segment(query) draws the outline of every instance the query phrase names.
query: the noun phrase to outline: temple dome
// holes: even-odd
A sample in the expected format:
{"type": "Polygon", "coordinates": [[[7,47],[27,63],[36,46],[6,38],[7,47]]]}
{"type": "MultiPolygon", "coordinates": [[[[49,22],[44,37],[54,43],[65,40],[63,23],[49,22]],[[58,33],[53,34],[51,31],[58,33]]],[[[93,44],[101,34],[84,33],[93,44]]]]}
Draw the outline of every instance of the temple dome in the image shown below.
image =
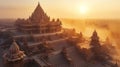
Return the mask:
{"type": "Polygon", "coordinates": [[[26,56],[23,51],[20,51],[19,47],[15,41],[13,41],[13,42],[9,49],[3,56],[7,61],[13,61],[11,62],[17,61],[22,59],[26,56]]]}

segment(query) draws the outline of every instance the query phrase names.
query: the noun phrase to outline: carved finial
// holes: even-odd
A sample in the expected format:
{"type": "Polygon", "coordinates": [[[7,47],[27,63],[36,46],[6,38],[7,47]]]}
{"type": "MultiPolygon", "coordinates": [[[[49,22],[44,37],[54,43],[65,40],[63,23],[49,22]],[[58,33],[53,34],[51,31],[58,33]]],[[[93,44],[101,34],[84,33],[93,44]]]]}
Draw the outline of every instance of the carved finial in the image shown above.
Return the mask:
{"type": "Polygon", "coordinates": [[[40,5],[40,2],[38,2],[38,5],[40,5]]]}
{"type": "Polygon", "coordinates": [[[94,29],[93,35],[97,35],[97,31],[95,30],[94,29]]]}

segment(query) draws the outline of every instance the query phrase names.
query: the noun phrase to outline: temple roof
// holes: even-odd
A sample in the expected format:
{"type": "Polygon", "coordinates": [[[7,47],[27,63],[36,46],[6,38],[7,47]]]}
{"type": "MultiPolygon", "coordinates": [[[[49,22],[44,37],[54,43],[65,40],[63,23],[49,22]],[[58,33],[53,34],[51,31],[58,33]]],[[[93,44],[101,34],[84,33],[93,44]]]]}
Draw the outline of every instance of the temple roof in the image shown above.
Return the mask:
{"type": "Polygon", "coordinates": [[[94,39],[99,39],[98,35],[96,30],[94,30],[94,31],[91,38],[94,39]]]}
{"type": "Polygon", "coordinates": [[[97,34],[96,30],[94,30],[93,35],[96,36],[97,36],[97,34]]]}
{"type": "Polygon", "coordinates": [[[43,21],[47,19],[48,19],[48,17],[42,8],[40,4],[39,2],[36,8],[32,14],[31,19],[35,21],[39,21],[43,20],[43,21]]]}
{"type": "Polygon", "coordinates": [[[14,40],[12,44],[9,49],[9,50],[11,53],[15,53],[19,52],[19,47],[15,41],[14,40]]]}
{"type": "Polygon", "coordinates": [[[40,14],[38,13],[44,14],[44,11],[41,6],[39,2],[36,8],[33,13],[36,14],[40,14]]]}

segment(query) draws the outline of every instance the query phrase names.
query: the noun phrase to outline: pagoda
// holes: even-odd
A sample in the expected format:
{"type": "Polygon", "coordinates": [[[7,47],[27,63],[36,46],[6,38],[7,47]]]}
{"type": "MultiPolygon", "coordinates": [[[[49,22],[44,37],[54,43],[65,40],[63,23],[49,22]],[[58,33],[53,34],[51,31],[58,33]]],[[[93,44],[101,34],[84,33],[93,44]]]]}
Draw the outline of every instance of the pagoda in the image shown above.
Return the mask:
{"type": "Polygon", "coordinates": [[[56,19],[51,19],[51,21],[49,16],[47,16],[47,15],[44,11],[39,3],[38,4],[36,8],[32,14],[28,19],[17,19],[15,25],[18,31],[22,33],[29,33],[27,34],[34,33],[52,33],[56,32],[61,31],[61,21],[58,19],[54,20],[56,19]]]}

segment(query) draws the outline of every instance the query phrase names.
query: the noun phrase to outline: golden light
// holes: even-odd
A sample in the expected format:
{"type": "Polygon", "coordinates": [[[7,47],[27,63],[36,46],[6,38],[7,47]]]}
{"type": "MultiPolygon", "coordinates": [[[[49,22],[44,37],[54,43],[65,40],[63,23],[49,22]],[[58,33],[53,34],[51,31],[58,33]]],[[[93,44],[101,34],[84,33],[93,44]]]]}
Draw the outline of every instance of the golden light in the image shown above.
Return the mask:
{"type": "Polygon", "coordinates": [[[88,10],[87,6],[83,5],[82,4],[79,8],[79,10],[81,14],[86,14],[88,10]]]}
{"type": "Polygon", "coordinates": [[[84,36],[88,37],[92,37],[91,36],[94,30],[94,28],[88,27],[86,27],[84,32],[84,36]]]}

